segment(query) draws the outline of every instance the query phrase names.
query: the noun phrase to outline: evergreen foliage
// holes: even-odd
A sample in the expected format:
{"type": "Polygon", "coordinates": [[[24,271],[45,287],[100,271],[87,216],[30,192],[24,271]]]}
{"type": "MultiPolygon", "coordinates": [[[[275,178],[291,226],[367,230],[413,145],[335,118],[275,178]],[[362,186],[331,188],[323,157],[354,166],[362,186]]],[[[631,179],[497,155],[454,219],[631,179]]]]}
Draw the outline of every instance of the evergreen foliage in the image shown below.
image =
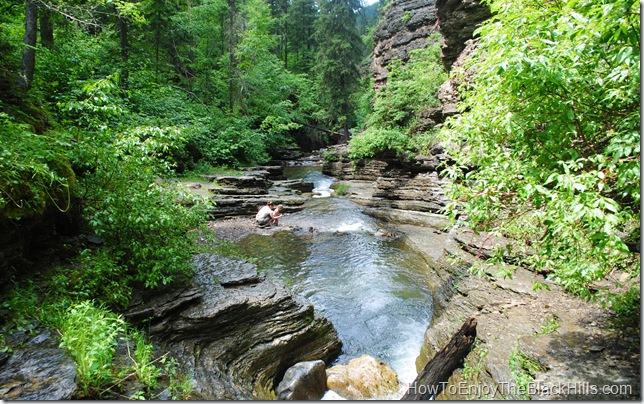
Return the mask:
{"type": "Polygon", "coordinates": [[[544,271],[570,291],[589,297],[592,293],[589,286],[616,268],[627,270],[635,277],[639,272],[639,260],[629,252],[629,244],[640,245],[640,231],[640,39],[639,4],[628,0],[573,0],[550,2],[489,0],[494,17],[479,28],[480,48],[471,63],[477,73],[475,82],[464,90],[463,115],[451,122],[445,134],[460,165],[448,169],[456,181],[450,193],[455,202],[449,208],[454,217],[464,216],[473,228],[503,234],[517,240],[513,247],[528,252],[527,264],[544,271]]]}
{"type": "Polygon", "coordinates": [[[364,50],[360,35],[356,27],[356,11],[360,6],[356,0],[323,0],[320,6],[320,14],[316,24],[315,38],[318,45],[316,72],[321,103],[325,107],[324,116],[332,125],[343,126],[345,130],[355,124],[355,109],[352,102],[352,95],[358,88],[360,76],[358,66],[362,59],[364,50]]]}

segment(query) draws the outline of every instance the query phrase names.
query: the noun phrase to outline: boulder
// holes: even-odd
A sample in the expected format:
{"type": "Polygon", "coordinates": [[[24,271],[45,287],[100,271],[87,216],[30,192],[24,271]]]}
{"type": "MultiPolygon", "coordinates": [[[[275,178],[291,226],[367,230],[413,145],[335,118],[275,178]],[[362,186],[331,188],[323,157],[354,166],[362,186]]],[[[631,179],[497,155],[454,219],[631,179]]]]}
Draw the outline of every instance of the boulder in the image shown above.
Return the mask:
{"type": "Polygon", "coordinates": [[[283,379],[278,386],[276,390],[277,398],[281,400],[319,400],[324,396],[326,389],[326,367],[323,361],[317,360],[297,363],[288,369],[285,374],[283,379]]]}
{"type": "Polygon", "coordinates": [[[352,400],[376,399],[389,396],[399,391],[399,383],[397,373],[383,362],[366,354],[360,357],[350,360],[348,365],[337,365],[327,369],[327,383],[328,389],[333,391],[345,398],[352,400]]]}

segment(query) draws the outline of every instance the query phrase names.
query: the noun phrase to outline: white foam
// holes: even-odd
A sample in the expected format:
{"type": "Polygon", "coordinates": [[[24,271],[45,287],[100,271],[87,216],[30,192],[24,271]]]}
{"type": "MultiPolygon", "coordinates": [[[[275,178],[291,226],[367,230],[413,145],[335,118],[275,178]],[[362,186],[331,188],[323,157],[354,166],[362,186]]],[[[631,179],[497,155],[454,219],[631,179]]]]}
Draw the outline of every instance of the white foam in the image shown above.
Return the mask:
{"type": "Polygon", "coordinates": [[[331,194],[332,190],[318,190],[314,189],[313,191],[314,195],[311,196],[314,198],[326,198],[331,196],[331,194]]]}
{"type": "Polygon", "coordinates": [[[363,225],[363,223],[359,222],[357,223],[347,224],[343,224],[339,227],[337,231],[340,232],[350,232],[359,230],[363,225]]]}

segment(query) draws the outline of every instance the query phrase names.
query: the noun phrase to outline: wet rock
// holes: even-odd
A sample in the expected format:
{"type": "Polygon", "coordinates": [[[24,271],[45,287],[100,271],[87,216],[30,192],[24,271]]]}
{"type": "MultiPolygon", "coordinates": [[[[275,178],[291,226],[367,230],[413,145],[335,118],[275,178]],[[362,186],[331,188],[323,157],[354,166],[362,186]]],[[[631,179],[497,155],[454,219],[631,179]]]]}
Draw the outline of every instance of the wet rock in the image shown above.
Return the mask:
{"type": "Polygon", "coordinates": [[[48,330],[30,340],[25,344],[16,348],[0,369],[0,399],[5,400],[71,400],[76,396],[77,386],[75,382],[76,370],[74,360],[62,349],[58,348],[58,340],[52,336],[48,330]]]}
{"type": "Polygon", "coordinates": [[[413,161],[402,162],[393,157],[382,157],[361,161],[352,161],[347,157],[348,153],[345,147],[337,147],[333,148],[339,157],[338,161],[325,163],[322,169],[323,173],[345,181],[351,181],[350,188],[348,193],[349,197],[358,203],[374,210],[384,212],[392,210],[399,211],[408,211],[428,213],[438,213],[444,208],[448,201],[443,189],[449,182],[445,179],[440,177],[436,171],[440,163],[448,158],[441,147],[437,146],[433,148],[430,155],[417,156],[413,161]],[[356,186],[355,181],[361,182],[370,181],[370,192],[356,186]]]}
{"type": "Polygon", "coordinates": [[[326,367],[323,361],[317,360],[297,363],[288,369],[285,374],[283,379],[279,384],[276,390],[277,398],[281,400],[320,400],[324,395],[327,387],[326,382],[326,367]]]}
{"type": "Polygon", "coordinates": [[[293,193],[302,193],[296,190],[303,190],[313,187],[302,181],[286,182],[286,185],[279,185],[286,181],[282,179],[283,168],[279,166],[264,166],[260,167],[254,167],[255,171],[248,171],[244,176],[201,175],[203,178],[215,182],[196,190],[199,194],[209,197],[215,207],[207,213],[212,219],[225,218],[231,218],[243,216],[254,218],[259,209],[269,201],[283,205],[285,213],[295,212],[303,209],[303,204],[307,199],[293,193]],[[288,188],[290,192],[282,192],[288,188]],[[263,167],[267,170],[258,170],[263,167]]]}
{"type": "Polygon", "coordinates": [[[284,173],[284,167],[281,165],[271,165],[269,166],[258,166],[245,168],[249,175],[253,175],[257,176],[259,172],[260,173],[267,178],[272,181],[279,180],[285,180],[284,173]]]}
{"type": "Polygon", "coordinates": [[[297,191],[301,193],[308,193],[312,192],[314,188],[314,182],[305,181],[301,179],[296,179],[294,180],[289,180],[275,181],[273,185],[277,188],[281,188],[289,190],[293,190],[297,191]]]}
{"type": "MultiPolygon", "coordinates": [[[[272,390],[276,381],[288,367],[298,362],[313,360],[331,361],[340,352],[341,343],[335,329],[330,321],[318,315],[311,304],[304,299],[293,295],[284,287],[257,273],[257,268],[252,264],[235,258],[203,254],[195,257],[194,287],[199,290],[200,297],[189,304],[163,313],[146,306],[168,306],[161,302],[162,296],[131,311],[150,313],[150,333],[188,369],[192,369],[196,395],[205,400],[268,398],[274,397],[272,390]]],[[[176,296],[169,293],[165,297],[170,301],[176,296]]]]}
{"type": "Polygon", "coordinates": [[[146,303],[144,304],[141,296],[137,295],[133,298],[132,307],[125,312],[125,317],[129,320],[135,322],[144,320],[148,318],[162,318],[167,316],[174,312],[182,310],[185,308],[198,303],[202,297],[202,292],[198,287],[192,287],[174,288],[161,294],[154,295],[145,298],[146,303]]]}
{"type": "Polygon", "coordinates": [[[365,355],[351,360],[348,365],[337,365],[327,369],[327,383],[328,389],[333,391],[345,398],[352,400],[356,400],[375,399],[382,398],[395,393],[399,391],[399,383],[397,373],[383,362],[368,355],[365,355]]]}
{"type": "Polygon", "coordinates": [[[272,184],[266,177],[270,174],[266,172],[258,175],[232,176],[215,176],[213,180],[216,182],[216,186],[211,191],[223,195],[255,195],[265,193],[272,184]]]}

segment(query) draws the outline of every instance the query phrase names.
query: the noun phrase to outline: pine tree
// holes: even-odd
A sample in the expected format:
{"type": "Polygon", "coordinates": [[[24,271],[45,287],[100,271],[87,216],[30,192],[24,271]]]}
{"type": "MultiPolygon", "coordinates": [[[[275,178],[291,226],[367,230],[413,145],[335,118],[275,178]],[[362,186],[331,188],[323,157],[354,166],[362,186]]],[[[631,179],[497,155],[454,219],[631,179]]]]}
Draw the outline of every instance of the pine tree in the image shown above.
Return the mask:
{"type": "Polygon", "coordinates": [[[315,36],[318,46],[316,70],[321,101],[327,110],[327,118],[332,125],[341,125],[347,134],[349,125],[353,125],[355,121],[354,108],[351,97],[354,92],[359,86],[360,74],[358,66],[362,59],[363,53],[363,45],[357,29],[355,12],[361,6],[357,0],[326,0],[321,3],[320,16],[316,24],[315,36]]]}
{"type": "Polygon", "coordinates": [[[303,73],[310,73],[315,60],[315,56],[316,46],[314,38],[314,26],[317,19],[317,8],[314,0],[293,0],[292,5],[289,9],[288,18],[290,22],[289,49],[289,60],[288,67],[291,71],[303,73]]]}

